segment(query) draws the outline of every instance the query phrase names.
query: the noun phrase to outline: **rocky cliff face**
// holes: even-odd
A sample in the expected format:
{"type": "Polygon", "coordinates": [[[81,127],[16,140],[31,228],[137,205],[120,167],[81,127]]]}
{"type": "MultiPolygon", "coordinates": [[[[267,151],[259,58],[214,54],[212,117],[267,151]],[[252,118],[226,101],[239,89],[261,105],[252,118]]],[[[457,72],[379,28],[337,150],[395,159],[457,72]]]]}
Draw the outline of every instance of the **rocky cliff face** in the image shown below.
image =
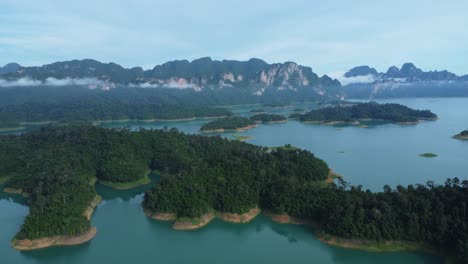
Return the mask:
{"type": "Polygon", "coordinates": [[[326,76],[320,77],[315,74],[310,67],[305,67],[292,62],[270,64],[258,59],[252,59],[248,61],[233,61],[229,60],[217,61],[207,57],[190,62],[186,60],[172,61],[163,64],[146,71],[139,67],[128,69],[114,63],[103,63],[93,60],[77,60],[54,63],[37,67],[20,67],[15,71],[1,76],[5,78],[10,79],[27,78],[45,81],[50,78],[63,79],[92,78],[114,84],[149,87],[192,88],[196,90],[211,89],[219,89],[225,87],[251,88],[255,94],[261,95],[266,89],[285,90],[295,90],[305,88],[313,89],[320,93],[325,93],[328,86],[339,87],[341,83],[326,76]]]}

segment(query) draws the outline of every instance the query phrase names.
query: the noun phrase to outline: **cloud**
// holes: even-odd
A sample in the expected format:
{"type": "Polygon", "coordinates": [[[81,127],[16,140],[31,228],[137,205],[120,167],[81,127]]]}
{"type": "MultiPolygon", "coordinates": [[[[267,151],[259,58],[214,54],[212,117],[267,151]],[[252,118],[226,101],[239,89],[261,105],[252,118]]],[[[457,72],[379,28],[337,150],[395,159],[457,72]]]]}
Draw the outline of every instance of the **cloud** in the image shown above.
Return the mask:
{"type": "Polygon", "coordinates": [[[337,79],[343,86],[345,85],[359,83],[363,84],[368,83],[372,83],[379,79],[377,77],[373,75],[369,75],[352,77],[346,78],[348,77],[344,77],[344,72],[335,72],[328,74],[331,78],[337,79]]]}
{"type": "Polygon", "coordinates": [[[162,84],[158,83],[148,83],[150,82],[134,84],[129,84],[129,87],[142,88],[162,88],[181,89],[193,89],[197,91],[201,90],[200,89],[199,87],[191,83],[182,83],[175,81],[171,81],[162,84]]]}
{"type": "Polygon", "coordinates": [[[0,79],[0,87],[23,87],[46,86],[52,86],[56,87],[61,86],[84,86],[90,89],[94,89],[98,88],[103,89],[109,89],[114,87],[114,84],[101,80],[94,78],[70,78],[58,79],[50,77],[43,81],[33,79],[26,77],[14,80],[8,80],[0,79]]]}

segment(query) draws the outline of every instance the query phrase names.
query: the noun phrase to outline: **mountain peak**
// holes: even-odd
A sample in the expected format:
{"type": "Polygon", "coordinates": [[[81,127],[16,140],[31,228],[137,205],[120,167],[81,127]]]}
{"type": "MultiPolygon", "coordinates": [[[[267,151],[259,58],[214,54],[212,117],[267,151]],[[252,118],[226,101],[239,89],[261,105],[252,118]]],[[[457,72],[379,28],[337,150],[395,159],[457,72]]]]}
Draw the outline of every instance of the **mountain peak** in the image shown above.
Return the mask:
{"type": "Polygon", "coordinates": [[[2,67],[0,67],[0,74],[12,73],[17,71],[21,66],[20,64],[12,62],[13,63],[9,63],[2,67]]]}
{"type": "Polygon", "coordinates": [[[345,73],[344,77],[348,78],[360,76],[365,76],[372,75],[377,76],[378,74],[377,70],[366,65],[362,65],[364,66],[358,66],[353,68],[347,72],[345,73]]]}

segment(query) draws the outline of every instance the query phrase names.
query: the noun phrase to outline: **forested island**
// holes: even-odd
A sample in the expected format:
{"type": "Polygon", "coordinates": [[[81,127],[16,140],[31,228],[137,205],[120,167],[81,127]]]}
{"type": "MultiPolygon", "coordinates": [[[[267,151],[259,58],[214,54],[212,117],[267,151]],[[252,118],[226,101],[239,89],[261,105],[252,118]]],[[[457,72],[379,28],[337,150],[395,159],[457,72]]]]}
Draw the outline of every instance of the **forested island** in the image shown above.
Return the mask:
{"type": "Polygon", "coordinates": [[[256,122],[248,118],[241,117],[237,116],[232,116],[230,117],[220,118],[209,122],[201,127],[201,131],[206,133],[217,132],[221,132],[237,131],[237,132],[253,128],[256,124],[256,122]]]}
{"type": "Polygon", "coordinates": [[[266,123],[282,123],[287,122],[287,118],[281,115],[273,114],[261,113],[263,114],[258,114],[251,117],[249,118],[252,120],[257,122],[266,123]]]}
{"type": "Polygon", "coordinates": [[[298,117],[300,121],[304,122],[325,123],[349,123],[358,125],[360,121],[377,120],[405,124],[409,124],[416,123],[420,120],[433,120],[437,118],[437,116],[429,110],[415,110],[399,104],[381,104],[374,102],[367,103],[361,103],[350,106],[343,107],[339,106],[335,107],[328,107],[311,111],[298,117]]]}
{"type": "Polygon", "coordinates": [[[95,180],[126,183],[144,178],[148,170],[160,172],[164,177],[144,197],[143,206],[147,215],[157,219],[175,221],[174,229],[189,229],[201,227],[215,217],[234,222],[247,222],[262,210],[291,219],[300,219],[305,223],[314,223],[320,240],[331,244],[361,248],[368,248],[372,245],[406,245],[413,250],[436,250],[440,253],[456,256],[461,263],[468,260],[468,228],[465,210],[468,199],[468,182],[454,178],[439,186],[429,181],[426,185],[397,186],[394,190],[385,185],[383,192],[373,193],[358,186],[352,186],[339,179],[337,184],[329,183],[330,170],[326,163],[307,151],[291,147],[270,149],[220,137],[207,137],[199,135],[187,135],[174,130],[142,130],[135,132],[124,129],[116,130],[90,126],[50,126],[19,136],[0,136],[0,175],[8,178],[5,187],[29,194],[30,213],[12,243],[19,250],[26,240],[34,247],[36,242],[48,238],[71,238],[78,236],[92,237],[93,231],[89,221],[89,208],[96,204],[94,186],[95,180]]]}
{"type": "Polygon", "coordinates": [[[259,108],[257,109],[253,109],[249,111],[252,113],[262,113],[267,112],[263,109],[259,108]]]}
{"type": "Polygon", "coordinates": [[[466,140],[468,140],[468,130],[465,130],[460,133],[454,136],[455,139],[466,140]]]}

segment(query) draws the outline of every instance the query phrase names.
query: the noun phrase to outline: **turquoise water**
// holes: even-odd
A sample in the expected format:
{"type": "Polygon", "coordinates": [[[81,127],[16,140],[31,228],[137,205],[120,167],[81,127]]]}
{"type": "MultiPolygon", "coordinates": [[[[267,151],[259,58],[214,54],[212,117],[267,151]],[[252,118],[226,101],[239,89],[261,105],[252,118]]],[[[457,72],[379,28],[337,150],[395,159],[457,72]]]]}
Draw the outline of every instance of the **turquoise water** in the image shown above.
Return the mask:
{"type": "MultiPolygon", "coordinates": [[[[19,252],[10,247],[10,241],[19,228],[29,209],[20,197],[0,193],[0,263],[144,263],[283,263],[442,263],[440,258],[408,252],[390,253],[377,253],[337,248],[320,243],[308,228],[301,226],[277,224],[262,216],[245,225],[231,224],[216,220],[203,229],[187,232],[175,231],[170,228],[170,224],[151,220],[144,215],[141,206],[144,190],[150,186],[120,192],[98,184],[97,190],[103,197],[103,202],[98,206],[91,223],[98,228],[98,235],[90,242],[79,246],[52,248],[30,252],[19,252]]],[[[275,146],[289,144],[308,149],[322,158],[337,172],[344,175],[344,179],[354,184],[360,184],[373,190],[381,190],[384,183],[393,186],[400,184],[423,183],[429,179],[442,184],[448,176],[468,179],[466,158],[468,151],[468,143],[450,138],[468,127],[468,99],[450,98],[446,99],[416,99],[390,100],[420,109],[429,109],[439,115],[440,120],[409,126],[386,124],[367,128],[306,125],[292,120],[285,124],[263,125],[240,134],[254,137],[249,143],[267,146],[275,146]],[[417,156],[426,152],[437,153],[439,157],[430,159],[417,156]]],[[[198,120],[187,122],[126,123],[133,129],[141,127],[152,128],[175,127],[188,133],[198,133],[199,127],[208,120],[198,120]]],[[[314,108],[313,104],[297,105],[286,108],[265,109],[271,112],[289,114],[296,108],[314,108]]],[[[236,106],[231,110],[242,115],[250,115],[249,110],[258,106],[236,106]]],[[[120,127],[124,124],[106,124],[107,127],[120,127]]],[[[228,137],[232,134],[222,134],[228,137]]]]}

